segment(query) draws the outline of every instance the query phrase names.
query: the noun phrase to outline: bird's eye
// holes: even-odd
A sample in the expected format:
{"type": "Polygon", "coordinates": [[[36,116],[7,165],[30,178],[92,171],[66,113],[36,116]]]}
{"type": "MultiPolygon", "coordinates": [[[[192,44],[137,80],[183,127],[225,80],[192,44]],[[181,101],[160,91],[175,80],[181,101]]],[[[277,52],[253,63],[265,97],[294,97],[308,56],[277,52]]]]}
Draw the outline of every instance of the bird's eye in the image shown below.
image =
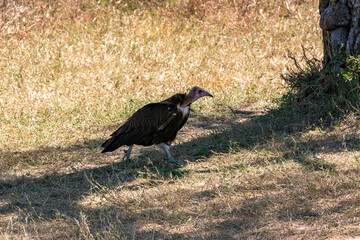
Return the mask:
{"type": "Polygon", "coordinates": [[[199,93],[202,93],[203,91],[204,90],[199,90],[199,93]]]}

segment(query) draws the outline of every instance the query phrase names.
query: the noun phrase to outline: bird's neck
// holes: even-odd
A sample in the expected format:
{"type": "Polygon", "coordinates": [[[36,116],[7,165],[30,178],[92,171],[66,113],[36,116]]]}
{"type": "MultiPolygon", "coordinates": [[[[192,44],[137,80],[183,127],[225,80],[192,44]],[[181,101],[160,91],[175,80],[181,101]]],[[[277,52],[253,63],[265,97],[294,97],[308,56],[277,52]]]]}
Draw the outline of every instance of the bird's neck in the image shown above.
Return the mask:
{"type": "Polygon", "coordinates": [[[189,106],[194,100],[195,98],[196,97],[191,94],[187,94],[186,96],[185,94],[185,98],[182,104],[181,103],[181,107],[184,107],[189,106]]]}

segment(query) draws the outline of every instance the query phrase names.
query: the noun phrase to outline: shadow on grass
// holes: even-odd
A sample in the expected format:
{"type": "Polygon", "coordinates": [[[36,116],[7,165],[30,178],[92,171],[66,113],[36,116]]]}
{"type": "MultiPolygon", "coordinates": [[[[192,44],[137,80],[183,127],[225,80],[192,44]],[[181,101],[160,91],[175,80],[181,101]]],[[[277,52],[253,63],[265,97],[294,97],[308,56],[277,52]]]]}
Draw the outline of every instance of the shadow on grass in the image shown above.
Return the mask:
{"type": "MultiPolygon", "coordinates": [[[[200,214],[195,211],[190,210],[178,212],[172,208],[155,207],[132,209],[130,215],[126,206],[115,200],[111,206],[100,209],[85,210],[86,215],[92,219],[99,219],[101,223],[103,218],[120,219],[127,224],[119,225],[117,231],[112,230],[112,234],[116,234],[121,239],[249,239],[277,239],[281,236],[289,237],[287,230],[277,227],[264,231],[259,230],[271,226],[289,223],[298,226],[302,226],[318,224],[325,225],[324,221],[331,224],[334,219],[333,213],[337,213],[337,221],[334,226],[340,222],[348,224],[347,214],[351,214],[350,221],[353,225],[359,224],[356,220],[356,207],[360,205],[358,198],[348,199],[349,189],[355,189],[357,185],[351,185],[344,184],[337,195],[336,206],[329,209],[322,209],[318,201],[321,195],[326,196],[327,192],[333,191],[326,186],[308,191],[308,185],[293,191],[281,191],[280,193],[256,195],[232,200],[230,204],[235,207],[229,210],[228,202],[215,201],[219,197],[216,191],[209,190],[192,192],[187,198],[187,202],[181,203],[185,206],[189,202],[194,202],[194,206],[203,205],[205,201],[212,201],[204,210],[207,214],[200,214]],[[185,221],[192,221],[192,224],[200,226],[197,231],[184,231],[180,233],[175,233],[179,225],[185,221]],[[140,229],[146,224],[146,219],[153,223],[166,222],[166,226],[172,226],[171,228],[159,230],[155,228],[140,229]],[[302,197],[297,199],[293,196],[294,192],[302,197]],[[122,217],[123,214],[131,217],[122,217]]],[[[252,189],[247,188],[240,182],[232,186],[239,195],[249,191],[258,192],[269,190],[275,190],[279,187],[274,184],[264,184],[252,189]]],[[[98,222],[94,222],[92,231],[94,235],[104,230],[99,227],[98,222]]],[[[177,196],[183,195],[182,190],[177,188],[173,194],[177,196]]],[[[301,181],[302,177],[298,175],[293,181],[301,181]]],[[[322,235],[311,235],[317,239],[322,235]]],[[[360,231],[353,231],[354,236],[360,231]]]]}
{"type": "MultiPolygon", "coordinates": [[[[163,156],[156,150],[144,150],[132,160],[129,168],[125,168],[125,162],[116,162],[100,167],[95,167],[68,173],[57,173],[43,174],[38,177],[29,176],[13,177],[4,172],[0,184],[0,202],[5,203],[0,206],[0,215],[9,215],[21,212],[19,221],[27,221],[25,215],[31,215],[35,222],[41,219],[54,219],[60,214],[72,218],[79,218],[80,211],[91,215],[101,210],[83,209],[77,202],[100,189],[110,189],[118,187],[123,187],[131,191],[141,188],[141,184],[154,187],[166,181],[179,179],[189,173],[181,166],[160,162],[163,156]],[[138,178],[146,179],[145,183],[137,183],[138,178]]],[[[236,110],[231,112],[231,119],[216,120],[195,114],[194,126],[212,130],[211,134],[193,139],[173,147],[176,156],[181,153],[182,158],[192,161],[209,158],[216,153],[228,153],[231,149],[268,150],[266,143],[271,142],[275,138],[290,138],[318,127],[325,128],[331,128],[333,119],[328,121],[319,121],[319,117],[312,111],[295,108],[281,108],[268,111],[265,115],[257,115],[253,112],[236,110]],[[244,121],[237,122],[238,118],[243,118],[244,121]],[[217,128],[210,127],[215,123],[217,124],[217,128]]],[[[338,152],[348,150],[360,150],[360,140],[354,135],[344,140],[335,140],[330,137],[310,142],[300,142],[294,143],[290,141],[283,144],[283,155],[270,161],[286,161],[293,158],[310,171],[327,170],[334,171],[334,165],[312,157],[315,153],[328,152],[338,152]]],[[[88,162],[95,162],[104,155],[99,154],[99,147],[103,139],[86,141],[82,144],[63,148],[42,147],[37,150],[24,152],[2,152],[1,156],[6,159],[16,158],[20,161],[30,161],[43,163],[47,160],[65,158],[66,162],[75,161],[78,157],[88,158],[88,162]]],[[[226,233],[228,224],[234,224],[243,232],[259,227],[259,218],[249,218],[228,219],[218,225],[215,233],[207,238],[217,238],[223,234],[232,240],[232,233],[226,233]]],[[[156,237],[181,239],[186,238],[187,234],[182,235],[156,232],[147,233],[156,237]]],[[[242,202],[243,209],[239,209],[239,215],[247,208],[246,204],[251,205],[263,199],[249,199],[247,203],[242,202]]],[[[136,215],[127,219],[127,225],[135,224],[138,218],[136,215]]],[[[129,237],[128,231],[134,231],[127,226],[123,230],[123,237],[129,237]]],[[[0,221],[0,229],[6,229],[8,221],[0,221]]],[[[299,216],[317,217],[311,213],[300,212],[299,216]]],[[[95,235],[99,229],[94,225],[89,231],[95,235]]],[[[152,215],[144,211],[140,211],[140,215],[152,215]]]]}

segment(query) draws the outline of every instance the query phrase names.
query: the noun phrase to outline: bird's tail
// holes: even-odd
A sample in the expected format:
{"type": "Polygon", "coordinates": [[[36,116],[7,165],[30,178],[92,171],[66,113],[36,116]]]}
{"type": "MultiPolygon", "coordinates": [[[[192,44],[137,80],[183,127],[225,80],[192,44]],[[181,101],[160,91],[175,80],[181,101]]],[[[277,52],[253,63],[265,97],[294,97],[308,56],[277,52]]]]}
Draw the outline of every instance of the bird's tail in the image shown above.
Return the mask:
{"type": "Polygon", "coordinates": [[[106,140],[101,146],[102,147],[106,147],[109,142],[110,139],[106,140]]]}
{"type": "Polygon", "coordinates": [[[124,139],[120,136],[115,135],[113,136],[104,142],[101,146],[105,148],[102,151],[102,153],[109,152],[111,152],[124,145],[126,145],[127,144],[123,141],[124,139]]]}
{"type": "Polygon", "coordinates": [[[108,151],[113,151],[117,148],[116,147],[114,148],[110,146],[113,144],[111,144],[113,140],[113,138],[111,138],[107,140],[101,145],[101,147],[105,147],[104,148],[101,153],[110,152],[108,151]]]}

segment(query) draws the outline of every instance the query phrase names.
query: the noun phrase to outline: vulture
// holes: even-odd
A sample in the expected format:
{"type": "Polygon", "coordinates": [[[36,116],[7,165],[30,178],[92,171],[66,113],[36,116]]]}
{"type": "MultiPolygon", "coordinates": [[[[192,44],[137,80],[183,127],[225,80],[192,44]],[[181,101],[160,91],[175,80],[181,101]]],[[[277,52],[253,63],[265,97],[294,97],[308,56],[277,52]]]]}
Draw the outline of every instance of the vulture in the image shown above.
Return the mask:
{"type": "Polygon", "coordinates": [[[134,144],[145,146],[156,145],[167,154],[170,163],[178,163],[179,161],[173,158],[169,151],[171,143],[176,137],[177,133],[184,125],[188,119],[190,111],[190,105],[201,97],[208,96],[213,97],[211,94],[199,87],[195,86],[186,94],[179,93],[174,95],[167,99],[157,103],[151,103],[146,105],[134,113],[131,117],[126,120],[124,124],[111,134],[111,137],[102,144],[103,149],[102,153],[114,151],[120,147],[125,145],[129,147],[122,158],[122,160],[126,159],[126,166],[128,166],[130,158],[131,151],[134,144]]]}

